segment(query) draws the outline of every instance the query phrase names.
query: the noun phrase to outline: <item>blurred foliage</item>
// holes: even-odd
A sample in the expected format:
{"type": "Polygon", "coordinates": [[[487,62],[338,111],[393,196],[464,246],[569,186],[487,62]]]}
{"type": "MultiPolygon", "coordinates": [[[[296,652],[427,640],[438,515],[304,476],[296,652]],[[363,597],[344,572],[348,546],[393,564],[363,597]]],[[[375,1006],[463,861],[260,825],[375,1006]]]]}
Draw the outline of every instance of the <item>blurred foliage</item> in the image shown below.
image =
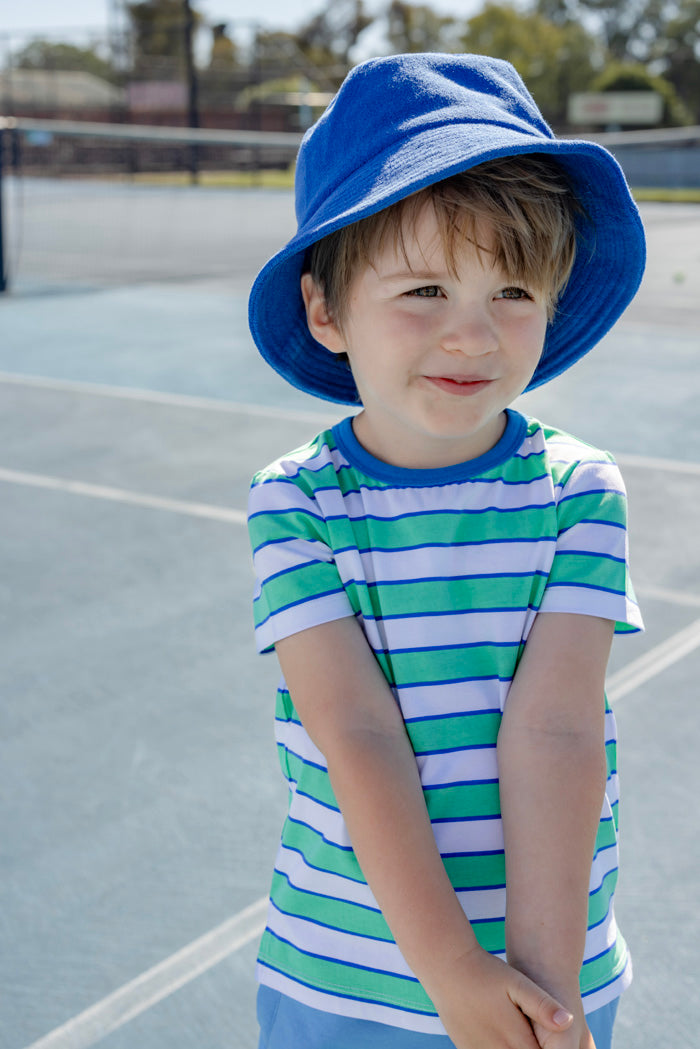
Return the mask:
{"type": "Polygon", "coordinates": [[[212,26],[212,32],[213,36],[209,64],[209,68],[214,71],[228,71],[235,67],[238,61],[238,50],[235,43],[227,34],[227,27],[225,23],[212,26]]]}
{"type": "Polygon", "coordinates": [[[568,97],[572,92],[586,91],[603,58],[602,50],[596,39],[579,24],[554,22],[535,11],[522,11],[512,6],[489,2],[481,12],[468,20],[461,42],[464,50],[508,59],[522,76],[546,118],[555,123],[564,122],[568,97]]]}
{"type": "Polygon", "coordinates": [[[426,51],[455,52],[458,48],[459,29],[456,17],[439,15],[429,5],[418,5],[397,0],[392,0],[386,11],[386,33],[391,53],[414,53],[426,51]]]}
{"type": "Polygon", "coordinates": [[[654,91],[661,95],[664,105],[663,126],[678,126],[692,123],[691,113],[679,98],[673,85],[663,77],[650,73],[646,67],[640,63],[611,62],[592,82],[589,90],[602,92],[609,91],[654,91]]]}
{"type": "Polygon", "coordinates": [[[78,72],[86,72],[108,81],[115,81],[117,76],[111,62],[101,57],[93,48],[85,48],[66,43],[54,43],[39,39],[31,42],[14,55],[14,65],[19,69],[54,70],[78,72]]]}
{"type": "MultiPolygon", "coordinates": [[[[224,24],[207,27],[193,0],[195,25],[211,34],[209,58],[201,66],[203,102],[209,92],[218,99],[230,98],[248,85],[302,75],[320,91],[334,91],[353,62],[362,54],[368,28],[383,53],[469,50],[510,60],[517,67],[546,117],[558,126],[564,121],[569,93],[594,89],[601,84],[621,84],[622,69],[635,71],[646,87],[659,91],[665,100],[665,123],[700,122],[700,0],[486,0],[481,10],[470,18],[440,14],[428,3],[386,0],[383,8],[370,16],[362,0],[330,0],[293,30],[259,29],[248,48],[239,48],[224,24]]],[[[180,78],[184,73],[184,0],[142,0],[126,3],[130,41],[118,71],[95,50],[36,40],[15,55],[14,62],[25,67],[86,70],[111,81],[133,76],[156,79],[180,78]]]]}
{"type": "MultiPolygon", "coordinates": [[[[127,3],[126,8],[131,27],[135,65],[148,67],[150,61],[157,58],[174,60],[173,66],[177,67],[184,57],[184,35],[186,15],[182,0],[141,0],[141,2],[127,3]]],[[[201,15],[193,9],[193,17],[195,26],[203,21],[201,15]]]]}

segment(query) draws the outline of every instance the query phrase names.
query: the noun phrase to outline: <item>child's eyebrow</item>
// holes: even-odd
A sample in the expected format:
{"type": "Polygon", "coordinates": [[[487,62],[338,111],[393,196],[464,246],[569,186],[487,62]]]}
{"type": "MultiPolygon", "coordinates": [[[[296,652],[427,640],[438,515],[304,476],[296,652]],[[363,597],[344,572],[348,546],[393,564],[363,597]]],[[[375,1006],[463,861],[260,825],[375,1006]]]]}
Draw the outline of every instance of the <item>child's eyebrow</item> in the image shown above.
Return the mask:
{"type": "Polygon", "coordinates": [[[385,271],[377,270],[378,276],[383,280],[398,280],[409,279],[419,281],[428,281],[431,283],[438,283],[442,280],[448,278],[448,271],[440,269],[430,270],[416,270],[407,266],[402,268],[389,270],[385,271]]]}

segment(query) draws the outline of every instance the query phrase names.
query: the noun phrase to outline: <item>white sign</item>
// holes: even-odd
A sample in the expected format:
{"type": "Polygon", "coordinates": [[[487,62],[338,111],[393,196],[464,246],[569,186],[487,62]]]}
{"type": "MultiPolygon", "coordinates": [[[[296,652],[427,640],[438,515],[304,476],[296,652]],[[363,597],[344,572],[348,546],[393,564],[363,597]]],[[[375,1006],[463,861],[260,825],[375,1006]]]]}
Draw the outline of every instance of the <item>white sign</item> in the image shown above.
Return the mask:
{"type": "Polygon", "coordinates": [[[618,92],[586,93],[571,94],[568,103],[568,121],[573,124],[596,125],[642,125],[651,126],[660,124],[663,114],[663,98],[655,91],[620,91],[618,92]]]}

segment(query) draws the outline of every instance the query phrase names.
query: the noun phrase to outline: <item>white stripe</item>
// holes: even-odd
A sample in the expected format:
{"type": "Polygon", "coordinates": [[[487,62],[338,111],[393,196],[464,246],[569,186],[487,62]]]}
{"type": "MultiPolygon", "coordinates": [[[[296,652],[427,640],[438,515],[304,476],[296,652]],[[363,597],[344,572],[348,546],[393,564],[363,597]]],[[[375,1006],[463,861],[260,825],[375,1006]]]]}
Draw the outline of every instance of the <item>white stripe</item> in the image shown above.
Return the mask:
{"type": "Polygon", "coordinates": [[[0,481],[10,483],[61,491],[77,495],[151,508],[191,516],[245,525],[248,517],[244,511],[214,505],[177,500],[134,492],[117,488],[86,483],[74,480],[0,468],[0,481]]]}
{"type": "Polygon", "coordinates": [[[700,647],[700,619],[697,619],[687,627],[653,648],[648,652],[610,677],[607,684],[607,692],[610,699],[616,701],[638,688],[700,647]]]}
{"type": "MultiPolygon", "coordinates": [[[[424,647],[454,645],[477,641],[485,645],[498,642],[519,644],[522,639],[523,627],[523,614],[518,610],[505,612],[495,610],[491,611],[448,613],[431,616],[411,615],[404,618],[375,620],[363,618],[363,629],[368,640],[375,649],[389,648],[393,651],[403,649],[420,649],[424,647]]],[[[435,705],[431,705],[431,713],[443,713],[435,705]]],[[[465,701],[459,710],[471,709],[465,701]]]]}
{"type": "MultiPolygon", "coordinates": [[[[328,872],[309,867],[302,856],[297,852],[280,845],[276,862],[276,869],[288,878],[294,887],[302,887],[304,891],[313,892],[343,902],[355,903],[378,911],[379,907],[373,894],[366,883],[359,882],[328,872]]],[[[284,890],[276,896],[280,902],[283,900],[284,890]]]]}
{"type": "Polygon", "coordinates": [[[327,413],[285,409],[268,406],[235,402],[214,398],[170,393],[138,388],[115,386],[19,374],[0,372],[0,383],[112,398],[232,414],[245,414],[290,420],[315,422],[319,426],[331,424],[342,417],[331,410],[327,413]]]}
{"type": "Polygon", "coordinates": [[[268,916],[268,928],[281,939],[287,940],[297,948],[312,955],[316,955],[357,966],[368,966],[391,973],[409,977],[413,975],[398,947],[394,941],[370,940],[365,936],[318,924],[309,919],[285,913],[272,906],[268,916]]]}
{"type": "Polygon", "coordinates": [[[116,1030],[259,936],[264,929],[268,900],[264,896],[233,917],[134,979],[64,1024],[31,1044],[27,1049],[86,1049],[116,1030]]]}
{"type": "MultiPolygon", "coordinates": [[[[363,569],[362,580],[368,582],[408,582],[415,580],[445,577],[460,580],[466,576],[477,578],[495,573],[520,573],[549,572],[556,547],[556,539],[545,538],[536,542],[500,542],[496,540],[474,545],[425,546],[411,550],[409,554],[402,550],[389,551],[383,550],[363,552],[361,558],[363,569]]],[[[342,575],[342,562],[340,554],[336,560],[342,575]]],[[[350,561],[350,571],[356,566],[350,561]]]]}

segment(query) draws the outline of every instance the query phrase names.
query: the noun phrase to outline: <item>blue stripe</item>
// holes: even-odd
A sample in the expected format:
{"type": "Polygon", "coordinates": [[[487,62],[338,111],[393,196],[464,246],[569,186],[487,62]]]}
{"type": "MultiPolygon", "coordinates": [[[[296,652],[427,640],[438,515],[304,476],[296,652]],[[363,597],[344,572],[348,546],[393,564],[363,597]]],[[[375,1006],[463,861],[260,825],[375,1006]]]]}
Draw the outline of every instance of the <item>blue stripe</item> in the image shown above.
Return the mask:
{"type": "MultiPolygon", "coordinates": [[[[375,914],[381,914],[380,909],[351,900],[344,899],[340,900],[336,897],[332,896],[296,885],[285,872],[275,867],[274,872],[285,880],[288,884],[290,888],[301,893],[301,894],[340,903],[344,906],[351,906],[375,914]]],[[[354,882],[354,880],[341,875],[334,875],[344,880],[352,881],[356,884],[366,884],[361,882],[354,882]]],[[[292,850],[282,843],[284,848],[288,851],[298,851],[292,850]]]]}
{"type": "MultiPolygon", "coordinates": [[[[301,979],[296,975],[291,975],[285,970],[277,967],[265,960],[259,958],[259,964],[265,968],[284,976],[292,982],[332,997],[355,1001],[370,1005],[378,1005],[393,1010],[398,1013],[404,1013],[437,1018],[437,1013],[412,1008],[405,1005],[396,1005],[383,999],[377,1000],[342,992],[336,989],[330,990],[324,987],[315,985],[301,979]]],[[[273,935],[270,929],[265,930],[273,935]]]]}
{"type": "MultiPolygon", "coordinates": [[[[303,821],[288,815],[286,821],[297,826],[304,827],[322,839],[323,842],[330,847],[348,853],[353,853],[353,846],[344,846],[330,840],[317,828],[303,821]]],[[[308,866],[313,866],[309,862],[308,866]]]]}
{"type": "MultiPolygon", "coordinates": [[[[455,893],[465,893],[498,890],[504,890],[506,887],[505,883],[501,884],[491,884],[472,886],[453,886],[455,893]]],[[[503,953],[501,952],[491,952],[494,953],[503,953]]]]}
{"type": "MultiPolygon", "coordinates": [[[[310,517],[314,520],[323,521],[324,519],[322,515],[314,513],[306,508],[299,506],[294,506],[286,508],[270,508],[253,511],[248,516],[248,521],[251,521],[258,517],[283,517],[292,514],[301,514],[310,517]]],[[[299,538],[298,535],[292,538],[299,538]]]]}
{"type": "Polygon", "coordinates": [[[296,794],[311,801],[332,812],[340,813],[339,807],[333,805],[320,800],[320,799],[298,788],[298,781],[288,778],[287,782],[294,785],[296,794]]]}
{"type": "Polygon", "coordinates": [[[454,753],[463,753],[475,751],[487,751],[496,749],[496,743],[491,744],[479,744],[463,745],[432,750],[414,749],[415,757],[424,757],[454,753]]]}
{"type": "Polygon", "coordinates": [[[420,983],[416,977],[368,966],[346,961],[342,959],[315,953],[304,949],[276,933],[268,927],[265,931],[279,942],[288,946],[309,958],[324,962],[333,963],[352,970],[357,970],[378,975],[385,975],[392,978],[415,984],[420,983]]]}
{"type": "Polygon", "coordinates": [[[611,554],[594,551],[564,549],[558,552],[558,556],[566,556],[573,555],[598,559],[606,559],[624,565],[627,563],[625,557],[617,557],[611,554]]]}
{"type": "Polygon", "coordinates": [[[500,708],[490,708],[482,710],[472,710],[442,713],[425,715],[409,718],[403,718],[406,725],[424,722],[435,722],[454,718],[475,717],[486,715],[501,714],[500,708]]]}
{"type": "Polygon", "coordinates": [[[398,515],[382,516],[370,514],[361,514],[354,517],[348,514],[325,517],[326,521],[346,520],[353,521],[360,521],[397,522],[416,518],[446,516],[476,516],[489,513],[504,514],[522,513],[524,511],[553,509],[556,505],[553,500],[543,503],[522,504],[515,507],[502,508],[497,506],[487,506],[482,508],[472,509],[461,508],[455,509],[432,509],[421,511],[413,511],[398,515]]]}
{"type": "MultiPolygon", "coordinates": [[[[256,625],[256,629],[259,629],[269,621],[281,613],[290,609],[296,606],[308,603],[311,598],[305,597],[278,607],[256,625]]],[[[341,585],[340,587],[323,592],[314,595],[314,600],[335,594],[345,593],[344,589],[341,585]]],[[[254,599],[254,606],[263,596],[262,592],[258,597],[254,599]]]]}
{"type": "Polygon", "coordinates": [[[499,780],[496,778],[490,779],[463,781],[454,781],[446,783],[434,784],[429,785],[423,784],[423,792],[446,789],[454,787],[477,786],[498,784],[499,780]]]}
{"type": "Polygon", "coordinates": [[[354,585],[359,587],[366,585],[368,589],[382,587],[428,583],[457,582],[499,579],[533,579],[537,577],[548,578],[549,573],[538,570],[523,572],[515,572],[458,574],[446,576],[406,578],[398,580],[382,580],[370,581],[353,579],[346,581],[345,585],[354,585]]]}
{"type": "Polygon", "coordinates": [[[427,611],[416,613],[412,612],[402,613],[373,615],[369,613],[362,613],[362,621],[378,622],[408,619],[417,619],[446,616],[453,617],[463,615],[517,613],[522,613],[530,611],[537,612],[538,608],[531,604],[524,606],[481,608],[483,607],[476,607],[459,608],[453,605],[443,611],[427,611]]]}
{"type": "Polygon", "coordinates": [[[532,538],[528,537],[521,537],[475,540],[459,542],[435,542],[405,546],[386,547],[350,545],[333,549],[334,555],[356,551],[361,554],[374,553],[402,553],[422,550],[445,549],[463,549],[472,547],[495,546],[514,544],[524,544],[556,543],[557,535],[543,535],[532,538]]]}
{"type": "Polygon", "coordinates": [[[422,646],[413,646],[406,648],[395,648],[389,649],[375,648],[374,651],[378,654],[394,656],[413,653],[421,655],[425,653],[459,651],[475,648],[518,648],[523,641],[519,639],[511,642],[499,641],[466,642],[446,645],[422,646]]]}
{"type": "Polygon", "coordinates": [[[440,817],[431,819],[431,824],[450,824],[475,822],[500,821],[501,817],[500,813],[493,815],[481,815],[454,817],[440,817]]]}
{"type": "Polygon", "coordinates": [[[603,990],[620,980],[626,972],[629,966],[629,957],[627,955],[623,969],[609,980],[604,983],[592,988],[588,991],[582,992],[582,998],[586,998],[603,990]]]}
{"type": "Polygon", "coordinates": [[[380,937],[371,935],[367,933],[357,933],[351,930],[302,915],[284,910],[274,900],[270,900],[271,904],[276,911],[284,916],[299,920],[319,927],[339,932],[345,935],[357,938],[363,940],[369,940],[385,944],[396,944],[389,931],[389,937],[380,937]]]}
{"type": "MultiPolygon", "coordinates": [[[[312,870],[334,877],[340,878],[361,886],[366,886],[368,882],[363,878],[354,878],[347,874],[341,873],[318,866],[310,862],[302,850],[289,844],[285,841],[283,835],[281,844],[286,851],[298,854],[302,859],[306,867],[312,870]]],[[[306,892],[306,890],[297,886],[292,886],[302,892],[306,892]]],[[[330,898],[337,899],[337,897],[331,897],[330,898]]],[[[288,884],[292,885],[291,880],[288,884]]],[[[341,900],[337,902],[346,902],[341,900]]],[[[283,872],[277,871],[281,874],[283,872]]]]}
{"type": "Polygon", "coordinates": [[[559,505],[565,502],[589,496],[598,495],[604,496],[611,495],[619,496],[625,499],[625,492],[611,488],[598,488],[578,492],[565,496],[559,501],[559,505]]]}
{"type": "MultiPolygon", "coordinates": [[[[607,880],[616,876],[619,874],[619,869],[617,866],[605,873],[599,887],[589,892],[589,898],[593,897],[604,890],[607,880]]],[[[610,895],[612,898],[613,892],[611,891],[610,895]]]]}
{"type": "Polygon", "coordinates": [[[442,679],[427,681],[401,682],[396,684],[400,692],[407,689],[413,688],[450,685],[457,684],[466,684],[478,682],[498,681],[500,683],[508,683],[512,681],[512,676],[503,677],[499,675],[484,675],[483,676],[452,678],[454,679],[442,679]]]}
{"type": "Polygon", "coordinates": [[[564,528],[559,531],[558,535],[561,536],[583,524],[591,524],[603,527],[607,527],[619,529],[626,532],[627,528],[625,524],[609,520],[592,519],[586,518],[581,518],[571,525],[564,528]]]}
{"type": "Polygon", "coordinates": [[[570,581],[550,582],[547,586],[547,590],[555,588],[576,588],[604,592],[623,598],[627,596],[625,592],[615,589],[592,584],[587,582],[570,581]]]}
{"type": "Polygon", "coordinates": [[[479,851],[471,850],[462,852],[448,853],[441,853],[442,859],[470,858],[492,856],[504,856],[505,854],[503,849],[497,849],[495,850],[485,850],[479,851]]]}

